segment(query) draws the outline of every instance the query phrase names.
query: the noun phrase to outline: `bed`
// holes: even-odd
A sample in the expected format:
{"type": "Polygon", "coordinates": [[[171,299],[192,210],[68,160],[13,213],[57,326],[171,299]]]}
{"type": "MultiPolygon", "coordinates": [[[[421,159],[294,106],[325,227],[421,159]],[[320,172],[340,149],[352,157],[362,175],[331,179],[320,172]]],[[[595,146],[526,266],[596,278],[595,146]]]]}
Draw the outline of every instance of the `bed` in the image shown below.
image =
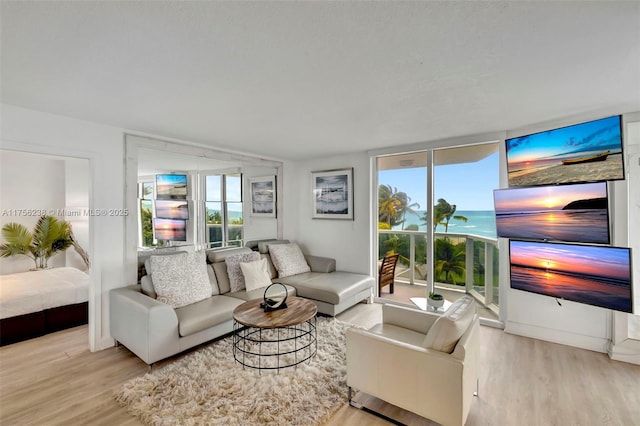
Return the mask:
{"type": "Polygon", "coordinates": [[[0,275],[0,346],[6,345],[79,325],[88,324],[88,306],[89,278],[88,274],[73,267],[60,267],[55,268],[4,275],[0,275]]]}

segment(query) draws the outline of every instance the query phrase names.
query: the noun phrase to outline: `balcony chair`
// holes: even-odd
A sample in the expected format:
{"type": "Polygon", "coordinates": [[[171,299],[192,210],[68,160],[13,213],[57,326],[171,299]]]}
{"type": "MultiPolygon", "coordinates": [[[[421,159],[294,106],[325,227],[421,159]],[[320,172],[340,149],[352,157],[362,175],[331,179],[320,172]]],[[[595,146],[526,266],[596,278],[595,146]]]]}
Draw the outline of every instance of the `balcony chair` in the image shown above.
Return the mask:
{"type": "Polygon", "coordinates": [[[349,402],[351,406],[385,417],[352,401],[352,390],[358,390],[409,411],[444,425],[465,425],[474,395],[477,396],[479,359],[479,322],[474,299],[468,295],[457,300],[443,315],[387,304],[383,305],[383,322],[367,330],[353,328],[347,329],[347,379],[349,402]]]}
{"type": "Polygon", "coordinates": [[[395,269],[399,256],[398,254],[392,254],[384,257],[380,266],[379,271],[378,280],[379,292],[379,296],[382,292],[382,288],[388,285],[390,286],[390,293],[393,294],[394,290],[395,269]]]}

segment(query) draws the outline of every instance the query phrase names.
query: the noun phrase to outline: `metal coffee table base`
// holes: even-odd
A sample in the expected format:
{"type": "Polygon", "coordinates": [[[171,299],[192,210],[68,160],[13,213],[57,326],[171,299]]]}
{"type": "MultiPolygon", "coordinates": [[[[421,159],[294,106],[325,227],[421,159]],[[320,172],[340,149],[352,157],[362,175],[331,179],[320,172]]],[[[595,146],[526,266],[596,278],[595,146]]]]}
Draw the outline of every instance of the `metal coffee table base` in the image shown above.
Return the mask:
{"type": "Polygon", "coordinates": [[[293,367],[311,359],[317,352],[316,316],[302,323],[291,326],[272,328],[264,328],[245,326],[234,320],[233,349],[234,360],[244,367],[260,370],[278,370],[282,368],[293,367]]]}

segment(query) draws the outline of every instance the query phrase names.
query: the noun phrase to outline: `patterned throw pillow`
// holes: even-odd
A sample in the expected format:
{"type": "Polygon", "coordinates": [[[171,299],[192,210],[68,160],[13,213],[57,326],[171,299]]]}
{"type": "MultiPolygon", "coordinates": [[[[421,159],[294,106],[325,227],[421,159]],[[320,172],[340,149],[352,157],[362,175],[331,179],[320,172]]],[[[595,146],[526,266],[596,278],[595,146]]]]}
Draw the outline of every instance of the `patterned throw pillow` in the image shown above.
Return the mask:
{"type": "Polygon", "coordinates": [[[185,306],[206,299],[212,295],[212,288],[208,277],[204,252],[197,252],[193,253],[181,253],[173,255],[157,256],[151,256],[150,260],[151,272],[158,301],[168,304],[174,308],[185,306]]]}
{"type": "Polygon", "coordinates": [[[278,277],[286,277],[302,273],[309,272],[310,268],[305,259],[303,254],[298,245],[294,243],[288,244],[269,245],[269,249],[270,255],[273,263],[278,272],[278,277]]]}
{"type": "Polygon", "coordinates": [[[271,284],[271,279],[268,270],[266,258],[261,258],[260,260],[246,263],[240,263],[240,267],[244,278],[246,291],[250,291],[259,288],[265,287],[271,284]]]}
{"type": "Polygon", "coordinates": [[[229,278],[231,292],[236,292],[245,289],[245,281],[240,267],[240,263],[246,263],[256,261],[260,259],[260,256],[258,252],[252,252],[248,253],[245,253],[227,256],[225,261],[229,278]]]}

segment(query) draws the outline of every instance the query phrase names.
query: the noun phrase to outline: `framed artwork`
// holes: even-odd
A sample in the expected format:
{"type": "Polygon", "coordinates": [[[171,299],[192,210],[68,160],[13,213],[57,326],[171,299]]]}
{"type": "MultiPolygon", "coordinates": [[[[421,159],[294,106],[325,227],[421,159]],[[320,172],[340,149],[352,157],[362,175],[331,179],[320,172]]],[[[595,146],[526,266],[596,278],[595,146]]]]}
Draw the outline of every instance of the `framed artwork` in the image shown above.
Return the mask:
{"type": "Polygon", "coordinates": [[[252,216],[276,218],[276,177],[274,176],[267,177],[251,178],[250,180],[251,214],[252,216]]]}
{"type": "Polygon", "coordinates": [[[313,194],[312,217],[315,219],[336,219],[353,220],[353,168],[344,169],[312,172],[312,190],[313,194]]]}

